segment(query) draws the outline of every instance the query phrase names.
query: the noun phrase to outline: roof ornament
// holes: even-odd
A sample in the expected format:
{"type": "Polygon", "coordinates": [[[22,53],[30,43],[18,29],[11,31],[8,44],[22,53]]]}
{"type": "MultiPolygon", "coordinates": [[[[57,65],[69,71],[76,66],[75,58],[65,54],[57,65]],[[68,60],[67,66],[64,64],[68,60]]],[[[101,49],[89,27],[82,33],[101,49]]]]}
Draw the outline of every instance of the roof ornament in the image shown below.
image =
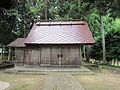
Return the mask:
{"type": "Polygon", "coordinates": [[[72,24],[72,18],[70,18],[71,26],[72,24]]]}
{"type": "Polygon", "coordinates": [[[38,16],[37,17],[36,23],[37,21],[40,25],[41,21],[41,17],[39,16],[38,16]]]}
{"type": "Polygon", "coordinates": [[[51,23],[51,18],[49,18],[49,27],[51,23]]]}
{"type": "Polygon", "coordinates": [[[81,17],[80,21],[83,21],[83,18],[81,17]]]}
{"type": "Polygon", "coordinates": [[[61,27],[62,20],[60,17],[60,25],[61,27]]]}

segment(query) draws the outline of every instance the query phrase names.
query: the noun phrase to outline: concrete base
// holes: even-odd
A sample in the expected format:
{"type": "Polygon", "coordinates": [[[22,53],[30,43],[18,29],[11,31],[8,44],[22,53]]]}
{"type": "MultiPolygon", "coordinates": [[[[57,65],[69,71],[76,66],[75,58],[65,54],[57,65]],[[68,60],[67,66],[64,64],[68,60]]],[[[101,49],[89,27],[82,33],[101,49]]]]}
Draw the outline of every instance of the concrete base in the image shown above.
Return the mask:
{"type": "Polygon", "coordinates": [[[44,68],[42,67],[47,68],[80,68],[82,66],[80,65],[51,65],[47,64],[35,65],[28,65],[26,64],[22,65],[18,64],[20,65],[16,64],[15,63],[16,68],[18,65],[19,67],[22,66],[20,67],[31,68],[44,68]]]}
{"type": "Polygon", "coordinates": [[[36,67],[32,68],[34,67],[31,67],[27,68],[29,67],[16,66],[15,67],[10,69],[6,69],[6,72],[36,72],[38,74],[39,73],[43,74],[46,73],[44,74],[48,73],[59,72],[69,73],[76,74],[94,74],[94,72],[93,72],[87,68],[86,67],[76,68],[57,68],[53,67],[55,68],[49,67],[51,68],[45,67],[36,67]]]}
{"type": "Polygon", "coordinates": [[[80,65],[24,65],[24,67],[29,68],[80,68],[80,65]]]}

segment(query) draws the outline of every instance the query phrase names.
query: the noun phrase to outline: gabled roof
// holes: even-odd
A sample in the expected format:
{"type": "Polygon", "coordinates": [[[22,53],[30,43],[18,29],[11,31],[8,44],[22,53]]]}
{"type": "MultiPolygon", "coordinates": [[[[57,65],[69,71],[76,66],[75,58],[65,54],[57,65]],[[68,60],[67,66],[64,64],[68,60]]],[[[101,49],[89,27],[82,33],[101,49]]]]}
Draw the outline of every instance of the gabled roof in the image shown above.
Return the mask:
{"type": "Polygon", "coordinates": [[[26,38],[18,38],[12,42],[6,46],[10,47],[26,47],[26,44],[25,46],[24,42],[26,38]]]}
{"type": "Polygon", "coordinates": [[[8,45],[6,46],[11,47],[26,47],[26,45],[31,44],[39,45],[40,44],[93,44],[94,42],[94,40],[91,32],[87,23],[82,21],[82,22],[75,21],[73,22],[38,22],[34,24],[28,36],[26,37],[28,38],[19,38],[12,42],[8,45]]]}
{"type": "Polygon", "coordinates": [[[82,21],[81,22],[79,21],[71,21],[69,22],[38,22],[35,24],[34,25],[32,29],[27,37],[25,41],[25,44],[93,44],[94,42],[92,34],[87,23],[82,21]]]}

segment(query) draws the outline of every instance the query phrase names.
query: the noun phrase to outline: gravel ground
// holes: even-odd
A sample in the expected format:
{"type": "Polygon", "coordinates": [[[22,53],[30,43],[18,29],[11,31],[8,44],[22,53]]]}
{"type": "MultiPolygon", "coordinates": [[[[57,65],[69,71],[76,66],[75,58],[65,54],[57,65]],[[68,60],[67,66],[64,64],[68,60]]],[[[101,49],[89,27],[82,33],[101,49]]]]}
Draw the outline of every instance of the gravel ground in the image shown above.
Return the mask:
{"type": "Polygon", "coordinates": [[[0,90],[5,90],[9,88],[10,87],[10,83],[6,82],[4,82],[0,81],[0,90]]]}
{"type": "Polygon", "coordinates": [[[75,76],[73,76],[69,74],[49,74],[46,79],[44,83],[43,88],[42,90],[84,90],[84,89],[80,84],[74,77],[75,76]]]}

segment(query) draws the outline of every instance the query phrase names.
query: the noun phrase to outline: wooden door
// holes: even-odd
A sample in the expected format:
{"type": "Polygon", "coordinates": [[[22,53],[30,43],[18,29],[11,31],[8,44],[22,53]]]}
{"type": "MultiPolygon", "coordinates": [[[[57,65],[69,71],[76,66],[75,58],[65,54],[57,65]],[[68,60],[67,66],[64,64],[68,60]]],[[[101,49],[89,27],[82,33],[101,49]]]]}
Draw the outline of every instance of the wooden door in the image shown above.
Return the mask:
{"type": "Polygon", "coordinates": [[[51,61],[51,65],[61,65],[61,58],[62,60],[61,55],[61,47],[53,47],[51,51],[51,57],[52,55],[51,61]]]}
{"type": "Polygon", "coordinates": [[[79,65],[80,63],[80,48],[78,47],[71,47],[70,50],[70,64],[73,65],[79,65]]]}
{"type": "Polygon", "coordinates": [[[69,65],[70,63],[70,47],[62,47],[62,55],[61,53],[62,60],[61,58],[62,62],[61,60],[62,65],[69,65]]]}
{"type": "Polygon", "coordinates": [[[66,47],[63,46],[61,47],[53,47],[51,53],[52,53],[51,57],[52,55],[51,61],[51,65],[60,65],[58,66],[65,65],[79,65],[80,63],[80,51],[79,47],[70,47],[64,46],[66,47]]]}
{"type": "Polygon", "coordinates": [[[34,65],[38,65],[39,63],[39,49],[32,49],[31,52],[31,63],[34,65]]]}
{"type": "Polygon", "coordinates": [[[50,57],[51,59],[50,52],[50,47],[41,47],[40,54],[40,60],[41,58],[40,63],[42,65],[50,65],[50,57]]]}

